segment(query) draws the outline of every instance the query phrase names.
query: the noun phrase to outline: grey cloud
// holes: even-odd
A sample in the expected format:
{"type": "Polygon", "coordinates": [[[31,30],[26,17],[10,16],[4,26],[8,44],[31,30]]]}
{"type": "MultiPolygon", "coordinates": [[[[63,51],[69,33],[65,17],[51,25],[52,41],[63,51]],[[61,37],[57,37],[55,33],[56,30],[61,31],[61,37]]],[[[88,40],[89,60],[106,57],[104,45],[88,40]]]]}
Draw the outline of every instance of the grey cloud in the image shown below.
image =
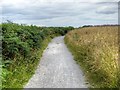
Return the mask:
{"type": "Polygon", "coordinates": [[[116,11],[111,11],[113,10],[109,11],[103,11],[105,10],[101,11],[96,11],[96,13],[101,14],[113,14],[118,12],[116,11]]]}
{"type": "Polygon", "coordinates": [[[113,17],[112,13],[116,13],[115,7],[109,8],[109,7],[100,9],[104,6],[114,5],[113,3],[109,4],[111,3],[84,3],[78,2],[72,3],[74,2],[69,2],[51,3],[43,4],[39,3],[35,0],[33,0],[37,3],[33,3],[32,5],[31,0],[29,4],[25,6],[26,5],[15,6],[10,4],[8,5],[4,5],[3,8],[3,12],[2,14],[4,19],[8,19],[13,21],[29,23],[36,24],[51,25],[79,25],[83,23],[91,22],[91,24],[96,22],[97,23],[101,22],[101,21],[105,22],[101,19],[100,21],[101,16],[103,18],[105,17],[104,14],[108,14],[112,16],[110,17],[113,17]],[[100,16],[99,21],[97,18],[93,18],[99,15],[100,16]]]}
{"type": "Polygon", "coordinates": [[[32,6],[24,8],[16,8],[9,6],[4,6],[3,9],[3,15],[10,15],[12,14],[17,16],[13,16],[16,18],[21,19],[27,19],[25,20],[32,19],[30,20],[37,19],[50,19],[59,17],[70,16],[81,14],[83,13],[81,12],[78,10],[78,11],[73,8],[76,8],[71,6],[72,3],[67,3],[69,4],[65,3],[60,3],[59,5],[55,5],[51,6],[53,5],[45,6],[40,7],[42,6],[34,6],[34,7],[32,6]]]}
{"type": "Polygon", "coordinates": [[[100,3],[98,10],[97,8],[96,13],[101,14],[114,14],[118,12],[118,4],[113,2],[114,3],[110,2],[112,3],[105,3],[107,4],[103,3],[102,6],[100,3]]]}
{"type": "Polygon", "coordinates": [[[103,5],[117,5],[119,3],[117,2],[96,2],[96,4],[103,5]]]}

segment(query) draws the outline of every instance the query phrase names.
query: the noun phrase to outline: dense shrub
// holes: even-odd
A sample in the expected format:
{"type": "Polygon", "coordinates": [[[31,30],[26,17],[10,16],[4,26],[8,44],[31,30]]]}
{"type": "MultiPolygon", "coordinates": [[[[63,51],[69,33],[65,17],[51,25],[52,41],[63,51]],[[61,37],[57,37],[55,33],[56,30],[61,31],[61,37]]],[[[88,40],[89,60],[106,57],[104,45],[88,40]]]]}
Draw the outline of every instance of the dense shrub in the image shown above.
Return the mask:
{"type": "Polygon", "coordinates": [[[57,36],[57,34],[61,35],[65,35],[68,31],[73,29],[73,27],[39,27],[31,25],[32,26],[20,25],[12,23],[4,23],[2,24],[3,38],[3,57],[5,61],[5,58],[10,59],[14,59],[17,54],[21,54],[25,56],[27,56],[28,52],[30,52],[30,50],[40,48],[41,46],[41,42],[49,35],[56,34],[57,36]]]}
{"type": "MultiPolygon", "coordinates": [[[[17,82],[17,80],[14,82],[10,81],[11,79],[9,78],[13,78],[13,75],[16,80],[17,76],[16,73],[18,73],[25,72],[26,70],[28,71],[33,68],[34,68],[33,66],[37,65],[36,62],[37,64],[36,60],[38,60],[38,58],[37,51],[39,54],[39,50],[41,50],[40,53],[42,53],[42,52],[49,40],[49,38],[53,38],[54,36],[63,35],[64,35],[69,31],[75,28],[71,27],[39,27],[31,25],[31,26],[15,24],[15,23],[10,22],[8,23],[2,23],[2,37],[3,35],[2,44],[2,61],[4,65],[3,70],[3,72],[7,71],[13,73],[9,75],[5,78],[9,80],[4,80],[3,85],[4,83],[4,87],[8,87],[6,86],[12,87],[10,86],[14,87],[9,83],[18,83],[20,84],[20,82],[17,82]],[[5,64],[6,62],[10,62],[6,64],[5,64]],[[22,67],[26,66],[25,68],[22,67]],[[20,69],[21,68],[21,71],[19,71],[20,69]],[[17,68],[20,67],[19,69],[17,68]],[[22,69],[23,68],[23,71],[22,69]]],[[[22,84],[23,81],[22,81],[24,77],[20,78],[21,76],[19,76],[18,80],[21,79],[22,82],[21,83],[22,84]]],[[[28,77],[27,81],[29,79],[28,77]]],[[[29,71],[28,73],[30,73],[29,71]]],[[[27,74],[26,72],[25,74],[27,74]]],[[[4,74],[3,76],[5,76],[4,74]]],[[[18,87],[17,85],[16,87],[18,87]]]]}

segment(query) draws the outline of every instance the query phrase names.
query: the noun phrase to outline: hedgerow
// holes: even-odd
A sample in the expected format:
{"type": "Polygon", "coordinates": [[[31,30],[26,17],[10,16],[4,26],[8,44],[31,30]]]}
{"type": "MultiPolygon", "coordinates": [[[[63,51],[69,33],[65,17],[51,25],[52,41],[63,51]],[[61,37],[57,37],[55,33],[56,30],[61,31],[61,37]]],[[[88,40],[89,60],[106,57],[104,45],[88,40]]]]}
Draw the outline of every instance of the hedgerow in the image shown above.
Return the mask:
{"type": "Polygon", "coordinates": [[[71,27],[41,27],[30,25],[31,26],[25,25],[21,25],[14,23],[11,22],[7,23],[2,23],[2,55],[3,73],[1,77],[2,79],[3,77],[3,83],[2,87],[5,88],[22,88],[26,81],[27,82],[34,72],[35,69],[37,65],[42,54],[42,52],[45,48],[50,40],[52,38],[59,35],[64,35],[69,31],[75,28],[71,27]]]}

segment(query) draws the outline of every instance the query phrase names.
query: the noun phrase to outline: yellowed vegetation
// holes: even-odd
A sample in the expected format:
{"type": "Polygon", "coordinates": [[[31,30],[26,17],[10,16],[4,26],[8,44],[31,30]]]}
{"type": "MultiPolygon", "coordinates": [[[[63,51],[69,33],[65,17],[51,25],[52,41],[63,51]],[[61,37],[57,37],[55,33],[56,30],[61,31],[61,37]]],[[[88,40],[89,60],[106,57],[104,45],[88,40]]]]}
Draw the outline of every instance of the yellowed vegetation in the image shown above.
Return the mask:
{"type": "Polygon", "coordinates": [[[71,51],[74,56],[75,59],[80,65],[83,69],[83,71],[84,71],[88,81],[90,82],[92,88],[93,87],[108,87],[112,88],[114,87],[118,87],[120,83],[119,82],[119,77],[118,52],[119,45],[118,44],[118,26],[103,26],[99,27],[88,27],[75,30],[72,31],[68,33],[65,37],[65,41],[68,47],[71,51]]]}

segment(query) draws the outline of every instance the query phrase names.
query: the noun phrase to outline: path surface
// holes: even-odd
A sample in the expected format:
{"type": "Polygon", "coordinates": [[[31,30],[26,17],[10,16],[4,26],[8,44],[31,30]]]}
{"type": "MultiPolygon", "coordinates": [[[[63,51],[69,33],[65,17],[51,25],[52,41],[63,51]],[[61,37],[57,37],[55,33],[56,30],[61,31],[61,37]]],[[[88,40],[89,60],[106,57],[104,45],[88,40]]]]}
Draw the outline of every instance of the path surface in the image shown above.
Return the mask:
{"type": "Polygon", "coordinates": [[[43,53],[43,57],[42,57],[37,69],[35,73],[31,79],[30,79],[28,83],[25,87],[26,88],[86,88],[87,86],[85,81],[84,78],[82,71],[81,72],[80,68],[73,59],[73,57],[71,53],[69,51],[64,43],[64,36],[62,36],[54,38],[43,53]]]}

